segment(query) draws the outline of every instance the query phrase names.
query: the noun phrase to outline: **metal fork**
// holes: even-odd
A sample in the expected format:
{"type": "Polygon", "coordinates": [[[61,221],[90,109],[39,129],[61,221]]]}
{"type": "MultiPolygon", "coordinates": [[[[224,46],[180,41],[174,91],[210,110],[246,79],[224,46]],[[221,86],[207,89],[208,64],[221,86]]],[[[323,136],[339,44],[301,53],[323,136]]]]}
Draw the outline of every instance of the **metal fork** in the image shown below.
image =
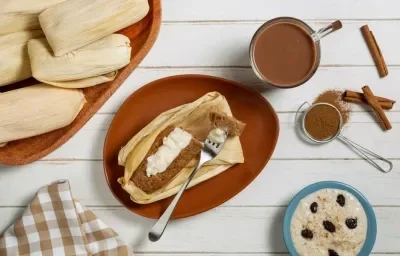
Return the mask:
{"type": "Polygon", "coordinates": [[[177,204],[186,188],[190,182],[202,165],[217,156],[222,149],[225,143],[225,141],[222,143],[217,143],[213,142],[208,139],[205,140],[204,146],[201,152],[200,160],[197,166],[192,172],[186,181],[182,186],[169,206],[149,232],[148,236],[150,241],[155,242],[159,240],[164,232],[172,214],[177,204]]]}

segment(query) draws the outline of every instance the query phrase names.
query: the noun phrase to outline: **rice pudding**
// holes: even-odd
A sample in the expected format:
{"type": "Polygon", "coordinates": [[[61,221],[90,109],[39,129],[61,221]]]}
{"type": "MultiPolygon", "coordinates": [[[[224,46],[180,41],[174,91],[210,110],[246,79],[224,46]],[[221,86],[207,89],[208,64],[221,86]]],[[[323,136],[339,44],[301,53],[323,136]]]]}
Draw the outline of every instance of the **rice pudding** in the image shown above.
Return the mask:
{"type": "Polygon", "coordinates": [[[298,254],[302,256],[355,256],[360,252],[366,239],[367,231],[367,216],[360,202],[350,193],[344,190],[332,189],[323,189],[309,195],[301,200],[294,213],[291,222],[291,237],[295,248],[298,254]]]}

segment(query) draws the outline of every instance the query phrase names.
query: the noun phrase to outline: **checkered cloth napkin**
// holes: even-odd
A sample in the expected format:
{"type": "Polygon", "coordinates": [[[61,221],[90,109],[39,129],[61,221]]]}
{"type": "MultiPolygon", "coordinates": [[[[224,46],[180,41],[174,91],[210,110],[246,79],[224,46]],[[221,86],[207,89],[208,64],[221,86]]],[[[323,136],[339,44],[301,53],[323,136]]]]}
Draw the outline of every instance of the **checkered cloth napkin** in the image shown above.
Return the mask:
{"type": "Polygon", "coordinates": [[[122,241],[116,233],[95,216],[93,212],[84,207],[78,202],[73,199],[68,181],[60,181],[41,188],[40,189],[30,204],[26,209],[21,217],[0,236],[0,256],[29,255],[57,256],[68,255],[91,255],[118,256],[133,255],[132,250],[126,245],[122,241]]]}

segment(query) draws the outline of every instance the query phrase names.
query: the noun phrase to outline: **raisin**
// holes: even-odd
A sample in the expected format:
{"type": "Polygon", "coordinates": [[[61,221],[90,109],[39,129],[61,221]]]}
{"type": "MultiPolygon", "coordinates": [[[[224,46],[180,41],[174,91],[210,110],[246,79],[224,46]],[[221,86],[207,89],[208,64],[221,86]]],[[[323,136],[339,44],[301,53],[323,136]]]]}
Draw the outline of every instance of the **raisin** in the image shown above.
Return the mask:
{"type": "Polygon", "coordinates": [[[346,223],[345,221],[347,227],[350,229],[355,229],[357,226],[357,218],[350,218],[346,219],[346,223]]]}
{"type": "Polygon", "coordinates": [[[310,241],[313,237],[313,234],[311,230],[307,229],[305,229],[301,231],[301,233],[302,237],[306,239],[310,239],[310,241]]]}
{"type": "Polygon", "coordinates": [[[333,223],[329,221],[323,221],[323,225],[326,230],[332,233],[336,231],[336,229],[333,223]]]}
{"type": "Polygon", "coordinates": [[[339,254],[335,251],[331,249],[328,250],[329,256],[339,256],[339,254]]]}
{"type": "Polygon", "coordinates": [[[315,202],[314,202],[310,205],[310,209],[312,213],[316,213],[318,209],[318,204],[315,202]]]}
{"type": "Polygon", "coordinates": [[[341,206],[343,207],[345,204],[345,197],[341,194],[340,193],[337,197],[337,198],[336,202],[341,206]]]}

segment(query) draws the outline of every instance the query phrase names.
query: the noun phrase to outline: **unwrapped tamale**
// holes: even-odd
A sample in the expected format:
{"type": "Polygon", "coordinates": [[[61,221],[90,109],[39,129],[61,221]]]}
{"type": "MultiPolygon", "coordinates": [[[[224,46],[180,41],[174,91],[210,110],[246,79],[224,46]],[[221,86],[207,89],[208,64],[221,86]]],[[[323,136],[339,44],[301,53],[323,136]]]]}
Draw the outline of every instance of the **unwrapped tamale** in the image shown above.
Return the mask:
{"type": "Polygon", "coordinates": [[[68,0],[47,9],[39,15],[40,24],[53,51],[56,56],[60,56],[75,50],[86,45],[109,35],[133,24],[145,17],[149,10],[148,0],[89,0],[68,0]]]}
{"type": "Polygon", "coordinates": [[[0,86],[11,84],[28,78],[32,76],[29,58],[28,53],[27,44],[30,39],[42,37],[44,36],[42,30],[34,30],[30,31],[26,31],[0,36],[0,86]]]}
{"type": "MultiPolygon", "coordinates": [[[[147,193],[136,185],[132,178],[134,174],[140,166],[159,135],[168,127],[172,125],[183,129],[191,134],[197,139],[204,140],[212,129],[214,129],[214,122],[209,116],[216,111],[223,113],[228,116],[232,117],[232,113],[229,105],[225,97],[217,92],[209,92],[200,98],[192,102],[173,108],[162,113],[141,130],[120,149],[118,156],[118,163],[125,167],[124,176],[118,179],[123,189],[130,194],[130,198],[135,202],[141,204],[148,204],[165,198],[175,194],[182,186],[198,163],[198,159],[195,158],[164,187],[152,193],[147,193]]],[[[218,156],[206,163],[200,168],[188,187],[192,187],[221,173],[236,164],[244,162],[244,156],[240,140],[238,136],[231,136],[226,141],[223,148],[218,156]]]]}
{"type": "Polygon", "coordinates": [[[129,64],[131,53],[130,40],[126,36],[119,34],[113,34],[108,36],[74,51],[58,57],[54,56],[50,47],[45,38],[35,39],[30,40],[28,44],[28,50],[31,63],[33,77],[42,82],[56,86],[67,88],[83,88],[110,81],[116,77],[117,70],[129,64]]]}
{"type": "Polygon", "coordinates": [[[38,18],[39,14],[47,8],[54,5],[66,0],[1,0],[0,9],[0,35],[3,35],[23,31],[38,29],[40,28],[39,20],[38,18]]]}
{"type": "Polygon", "coordinates": [[[86,101],[84,95],[81,90],[75,89],[65,89],[43,84],[36,85],[10,91],[0,94],[0,144],[1,144],[46,133],[69,125],[79,113],[86,101]]]}

